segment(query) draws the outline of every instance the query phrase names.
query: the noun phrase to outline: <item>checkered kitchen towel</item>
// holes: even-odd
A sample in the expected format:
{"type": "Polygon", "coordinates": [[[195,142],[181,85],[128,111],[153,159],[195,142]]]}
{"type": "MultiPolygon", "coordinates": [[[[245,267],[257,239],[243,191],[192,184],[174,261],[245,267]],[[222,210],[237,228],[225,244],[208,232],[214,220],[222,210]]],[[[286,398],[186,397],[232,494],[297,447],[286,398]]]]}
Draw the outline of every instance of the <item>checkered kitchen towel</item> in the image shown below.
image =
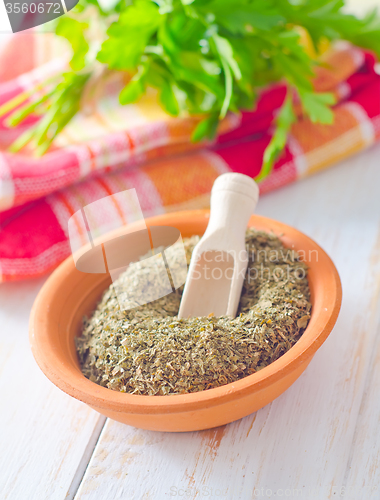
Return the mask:
{"type": "MultiPolygon", "coordinates": [[[[116,101],[121,82],[114,81],[94,106],[90,115],[79,115],[73,120],[44,157],[36,159],[26,153],[13,155],[5,151],[6,145],[38,118],[32,118],[16,130],[7,129],[4,122],[0,123],[0,275],[0,282],[38,276],[51,270],[70,254],[67,227],[68,220],[74,212],[93,201],[126,189],[136,188],[144,216],[175,210],[207,207],[212,184],[219,174],[231,171],[244,173],[253,177],[259,173],[263,152],[270,139],[272,122],[287,92],[282,84],[263,90],[256,111],[235,115],[228,115],[222,125],[218,139],[214,143],[195,146],[188,140],[197,120],[193,118],[175,119],[164,114],[156,103],[154,95],[147,95],[136,105],[120,106],[116,101]]],[[[318,67],[314,84],[316,90],[334,92],[338,100],[334,110],[335,120],[332,126],[314,124],[301,116],[294,125],[286,147],[270,176],[260,184],[261,193],[269,191],[325,168],[373,144],[380,136],[380,76],[376,73],[374,55],[342,42],[324,55],[326,64],[318,67]]],[[[25,34],[29,41],[18,35],[2,57],[15,60],[15,54],[27,45],[29,52],[16,70],[10,65],[11,75],[0,57],[0,105],[48,75],[62,68],[64,57],[54,58],[58,48],[38,40],[38,35],[25,34]],[[41,46],[45,52],[41,57],[41,46]]],[[[112,217],[130,221],[134,219],[134,213],[122,213],[116,206],[112,217]]]]}

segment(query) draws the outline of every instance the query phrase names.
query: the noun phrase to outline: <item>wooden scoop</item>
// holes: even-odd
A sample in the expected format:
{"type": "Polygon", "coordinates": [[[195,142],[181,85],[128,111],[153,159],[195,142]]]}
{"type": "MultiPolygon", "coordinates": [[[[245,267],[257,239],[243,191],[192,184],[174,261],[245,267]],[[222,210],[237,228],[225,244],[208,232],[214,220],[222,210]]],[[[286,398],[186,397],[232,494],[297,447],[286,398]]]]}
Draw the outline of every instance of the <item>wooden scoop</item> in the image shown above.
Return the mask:
{"type": "Polygon", "coordinates": [[[255,208],[259,197],[259,189],[253,179],[245,175],[236,173],[227,173],[218,177],[213,186],[211,194],[211,209],[210,218],[206,231],[198,244],[194,247],[178,315],[180,318],[210,316],[208,315],[235,317],[237,310],[248,262],[248,257],[245,247],[245,233],[249,219],[255,208]]]}

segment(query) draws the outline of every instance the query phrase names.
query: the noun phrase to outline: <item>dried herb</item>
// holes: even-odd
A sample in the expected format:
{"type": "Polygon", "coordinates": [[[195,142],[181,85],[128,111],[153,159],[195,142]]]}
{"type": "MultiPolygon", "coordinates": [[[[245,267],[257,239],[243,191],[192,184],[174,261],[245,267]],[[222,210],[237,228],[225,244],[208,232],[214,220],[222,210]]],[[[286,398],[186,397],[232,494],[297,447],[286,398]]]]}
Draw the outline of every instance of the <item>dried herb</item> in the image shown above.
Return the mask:
{"type": "MultiPolygon", "coordinates": [[[[249,256],[249,264],[239,306],[238,316],[233,319],[226,317],[212,317],[178,319],[177,315],[183,287],[153,302],[121,312],[114,287],[122,286],[127,288],[131,280],[136,280],[135,272],[127,270],[104,294],[91,318],[85,318],[82,335],[76,339],[78,354],[83,374],[92,381],[110,389],[134,394],[155,395],[177,394],[195,392],[228,384],[260,370],[280,357],[297,342],[307,325],[311,308],[306,266],[295,252],[285,248],[275,235],[248,229],[246,236],[246,243],[249,256]]],[[[188,263],[198,237],[194,236],[184,240],[188,263]]]]}

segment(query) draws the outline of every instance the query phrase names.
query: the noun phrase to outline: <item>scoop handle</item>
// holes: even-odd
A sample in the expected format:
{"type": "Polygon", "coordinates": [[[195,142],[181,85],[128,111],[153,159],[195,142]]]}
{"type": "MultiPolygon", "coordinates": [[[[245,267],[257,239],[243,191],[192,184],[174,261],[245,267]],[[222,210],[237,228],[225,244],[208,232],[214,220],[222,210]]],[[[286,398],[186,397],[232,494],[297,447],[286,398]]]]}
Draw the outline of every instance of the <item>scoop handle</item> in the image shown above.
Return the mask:
{"type": "Polygon", "coordinates": [[[216,237],[218,242],[218,248],[229,248],[244,247],[245,237],[245,233],[249,219],[255,209],[259,196],[259,188],[253,179],[243,174],[235,173],[226,173],[217,178],[212,188],[210,204],[211,208],[210,219],[204,237],[213,235],[214,244],[216,237]]]}

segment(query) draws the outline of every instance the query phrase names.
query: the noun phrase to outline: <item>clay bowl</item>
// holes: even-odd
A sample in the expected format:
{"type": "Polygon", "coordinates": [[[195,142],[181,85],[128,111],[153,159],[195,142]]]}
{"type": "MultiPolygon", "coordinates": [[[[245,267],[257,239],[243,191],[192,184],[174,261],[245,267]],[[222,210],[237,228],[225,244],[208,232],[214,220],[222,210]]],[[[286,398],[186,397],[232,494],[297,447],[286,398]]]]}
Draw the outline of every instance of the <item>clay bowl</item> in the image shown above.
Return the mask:
{"type": "MultiPolygon", "coordinates": [[[[102,293],[111,283],[110,276],[106,274],[88,274],[77,270],[72,256],[66,259],[49,278],[41,290],[33,306],[30,321],[30,342],[35,359],[46,376],[63,391],[110,418],[140,428],[161,431],[192,431],[216,427],[239,419],[258,410],[278,397],[300,376],[331,331],[337,319],[341,303],[341,284],[336,268],[325,252],[311,239],[294,228],[271,219],[254,215],[250,220],[250,225],[261,230],[271,231],[280,236],[285,246],[301,252],[309,266],[308,277],[311,291],[312,311],[308,326],[299,341],[283,356],[262,370],[231,384],[197,393],[166,396],[146,396],[125,394],[102,387],[85,378],[81,373],[75,350],[74,337],[79,335],[82,317],[91,312],[102,293]]],[[[160,215],[146,220],[148,226],[171,226],[179,229],[183,237],[203,233],[208,223],[208,212],[199,210],[160,215]]],[[[121,234],[119,230],[110,234],[114,236],[121,234]]],[[[133,224],[127,227],[133,230],[133,224]]]]}

